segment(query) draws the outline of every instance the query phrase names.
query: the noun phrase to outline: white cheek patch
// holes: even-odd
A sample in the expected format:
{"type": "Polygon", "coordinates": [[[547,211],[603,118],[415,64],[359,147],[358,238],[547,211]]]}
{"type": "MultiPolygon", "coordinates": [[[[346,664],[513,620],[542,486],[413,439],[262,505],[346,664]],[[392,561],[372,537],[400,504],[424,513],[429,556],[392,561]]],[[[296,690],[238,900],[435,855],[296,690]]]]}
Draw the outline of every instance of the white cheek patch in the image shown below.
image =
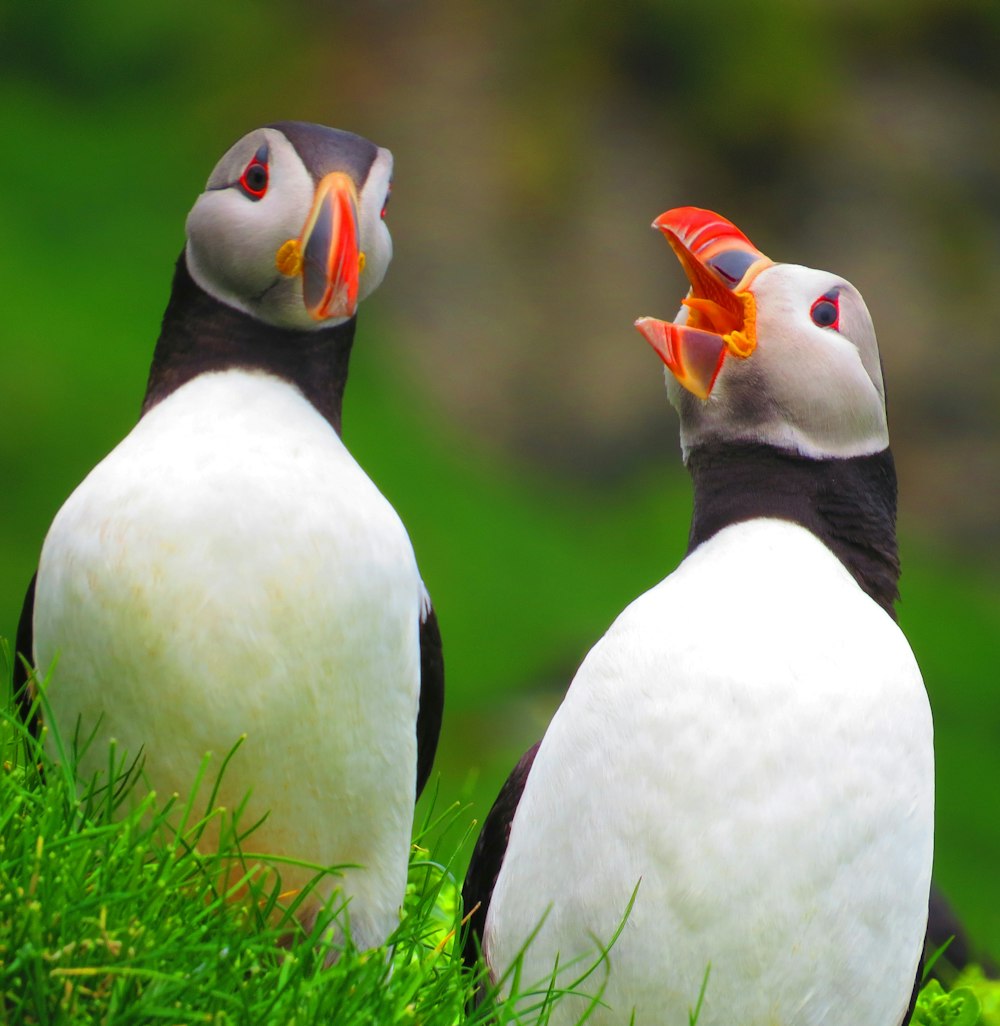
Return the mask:
{"type": "Polygon", "coordinates": [[[259,255],[268,248],[268,226],[261,214],[269,212],[252,209],[268,202],[268,197],[255,203],[233,189],[205,194],[197,203],[188,218],[188,265],[195,280],[209,293],[231,302],[258,294],[269,285],[274,276],[273,261],[261,260],[259,255]]]}
{"type": "Polygon", "coordinates": [[[187,219],[187,259],[192,278],[210,295],[255,317],[268,312],[257,308],[256,301],[270,289],[279,294],[273,297],[274,307],[294,310],[292,291],[301,290],[300,282],[283,280],[276,264],[276,253],[285,241],[298,236],[309,212],[314,190],[312,178],[283,134],[267,128],[246,137],[224,156],[211,176],[207,190],[198,198],[187,219]],[[268,145],[268,188],[260,200],[251,199],[235,184],[260,145],[262,133],[268,145]]]}
{"type": "Polygon", "coordinates": [[[771,284],[776,294],[763,296],[760,327],[764,334],[762,352],[765,383],[782,413],[783,424],[771,425],[808,455],[842,457],[879,451],[889,445],[880,372],[874,381],[866,361],[866,354],[878,366],[878,350],[870,317],[857,291],[850,284],[827,273],[803,267],[784,265],[774,269],[771,284]],[[835,287],[840,295],[840,329],[819,327],[812,320],[810,311],[815,299],[830,292],[835,287]]]}
{"type": "Polygon", "coordinates": [[[393,252],[392,240],[387,226],[382,216],[393,173],[393,159],[390,151],[380,147],[359,197],[358,219],[361,248],[365,254],[365,264],[359,279],[359,302],[375,290],[385,277],[393,252]]]}
{"type": "Polygon", "coordinates": [[[850,340],[857,348],[864,368],[884,403],[885,391],[881,362],[875,332],[871,317],[860,294],[855,289],[844,289],[841,296],[840,333],[850,340]]]}

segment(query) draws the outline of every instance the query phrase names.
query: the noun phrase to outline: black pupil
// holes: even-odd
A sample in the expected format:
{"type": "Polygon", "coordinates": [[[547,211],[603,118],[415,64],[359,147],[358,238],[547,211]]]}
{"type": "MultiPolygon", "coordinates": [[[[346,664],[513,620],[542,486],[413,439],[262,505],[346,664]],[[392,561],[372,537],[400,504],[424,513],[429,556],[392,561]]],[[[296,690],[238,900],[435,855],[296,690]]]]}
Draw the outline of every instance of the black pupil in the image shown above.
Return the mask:
{"type": "Polygon", "coordinates": [[[829,326],[835,323],[837,319],[837,307],[832,301],[821,301],[814,306],[812,313],[812,318],[817,325],[823,327],[829,326]]]}
{"type": "Polygon", "coordinates": [[[265,187],[267,183],[267,173],[264,167],[260,164],[255,163],[247,169],[245,177],[246,184],[251,191],[258,192],[262,191],[265,187]]]}

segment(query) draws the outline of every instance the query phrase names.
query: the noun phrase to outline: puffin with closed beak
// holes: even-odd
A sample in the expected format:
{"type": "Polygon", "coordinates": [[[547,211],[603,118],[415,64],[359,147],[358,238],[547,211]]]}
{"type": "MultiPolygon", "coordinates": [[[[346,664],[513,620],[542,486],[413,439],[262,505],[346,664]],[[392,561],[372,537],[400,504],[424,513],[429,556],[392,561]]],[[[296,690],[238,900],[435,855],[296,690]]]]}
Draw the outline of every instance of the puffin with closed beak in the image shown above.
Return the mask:
{"type": "Polygon", "coordinates": [[[516,970],[521,991],[537,980],[576,990],[554,1007],[551,1023],[573,1023],[596,997],[589,1024],[678,1024],[700,1003],[698,1026],[899,1026],[911,1016],[926,925],[933,841],[933,727],[921,673],[891,613],[898,575],[895,532],[896,482],[889,445],[882,370],[871,318],[858,290],[840,275],[770,260],[731,222],[710,211],[687,207],[668,211],[654,222],[681,261],[691,288],[674,323],[644,317],[635,324],[667,366],[667,391],[679,414],[682,453],[695,487],[688,555],[672,574],[628,606],[585,658],[540,744],[521,759],[486,820],[464,885],[464,902],[472,921],[468,955],[480,948],[494,980],[504,989],[516,970]]]}
{"type": "MultiPolygon", "coordinates": [[[[334,891],[348,900],[352,937],[362,947],[381,945],[397,924],[406,884],[414,802],[430,773],[442,717],[443,665],[437,622],[405,526],[341,441],[341,410],[358,304],[381,284],[393,252],[385,217],[394,167],[390,152],[350,132],[290,120],[259,128],[240,139],[221,157],[191,212],[137,425],[68,498],[50,527],[21,617],[16,649],[48,684],[42,705],[84,780],[106,768],[111,738],[121,760],[141,758],[145,778],[161,796],[190,794],[204,756],[212,752],[208,779],[242,738],[221,779],[217,804],[242,811],[243,827],[262,820],[244,847],[284,859],[281,884],[293,896],[322,869],[336,867],[301,902],[296,912],[307,926],[329,911],[334,891]]],[[[27,670],[19,664],[15,684],[24,684],[27,670]]]]}

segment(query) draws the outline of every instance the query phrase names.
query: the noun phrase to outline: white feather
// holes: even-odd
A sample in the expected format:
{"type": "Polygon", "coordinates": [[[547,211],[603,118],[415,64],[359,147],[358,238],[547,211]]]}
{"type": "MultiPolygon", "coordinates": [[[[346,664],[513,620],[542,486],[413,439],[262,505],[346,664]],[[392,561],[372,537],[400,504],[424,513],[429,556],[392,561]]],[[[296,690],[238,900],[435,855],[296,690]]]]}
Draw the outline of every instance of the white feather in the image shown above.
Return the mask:
{"type": "MultiPolygon", "coordinates": [[[[143,751],[150,784],[163,795],[188,793],[203,754],[213,752],[214,768],[244,733],[247,739],[230,766],[219,800],[230,809],[251,792],[245,823],[269,816],[250,841],[252,850],[289,855],[325,866],[354,862],[365,868],[346,873],[342,888],[352,899],[352,929],[361,944],[379,944],[395,925],[404,893],[415,784],[415,723],[419,684],[418,625],[423,592],[410,542],[397,516],[327,423],[293,386],[261,373],[233,371],[197,377],[155,406],[67,500],[50,529],[41,556],[35,604],[35,654],[42,673],[59,657],[48,694],[59,730],[71,739],[79,717],[85,733],[100,721],[98,739],[82,759],[83,774],[103,768],[109,736],[133,756],[143,751]]],[[[300,887],[312,874],[289,868],[283,873],[286,888],[300,887]]],[[[332,879],[313,902],[325,899],[336,884],[332,879]]]]}
{"type": "MultiPolygon", "coordinates": [[[[604,1003],[587,1023],[626,1023],[634,1006],[637,1026],[684,1022],[712,965],[699,1026],[896,1026],[909,1002],[926,921],[933,829],[932,724],[921,676],[906,641],[892,620],[862,592],[837,559],[809,531],[782,521],[758,520],[729,527],[698,548],[671,576],[631,604],[587,656],[542,742],[516,815],[485,928],[485,948],[495,975],[503,972],[542,919],[545,923],[526,953],[523,981],[543,979],[559,961],[585,960],[559,977],[564,984],[612,937],[637,886],[636,904],[611,955],[604,1003]]],[[[553,1024],[575,1023],[583,1004],[571,999],[556,1007],[553,1024]]],[[[600,972],[581,988],[595,993],[604,978],[600,972]]]]}

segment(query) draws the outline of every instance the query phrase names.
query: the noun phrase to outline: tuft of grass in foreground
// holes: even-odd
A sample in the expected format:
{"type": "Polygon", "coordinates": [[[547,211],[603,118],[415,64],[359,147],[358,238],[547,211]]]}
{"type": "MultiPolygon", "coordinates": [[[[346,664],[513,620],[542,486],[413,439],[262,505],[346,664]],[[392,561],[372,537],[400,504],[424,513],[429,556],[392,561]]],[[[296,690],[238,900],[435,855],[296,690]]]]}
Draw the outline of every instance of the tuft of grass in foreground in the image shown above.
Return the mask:
{"type": "MultiPolygon", "coordinates": [[[[414,847],[404,919],[392,939],[394,950],[360,951],[318,927],[307,936],[294,918],[294,904],[284,907],[277,873],[244,863],[239,849],[247,838],[233,826],[217,851],[199,852],[195,846],[206,819],[175,828],[184,815],[176,800],[158,804],[155,796],[143,797],[132,810],[124,804],[139,777],[134,769],[117,776],[113,787],[90,785],[78,790],[71,776],[33,747],[31,759],[15,758],[10,745],[0,773],[0,1023],[25,1024],[211,1023],[216,1024],[406,1023],[451,1024],[460,1020],[471,982],[448,935],[459,925],[454,878],[421,849],[414,847]]],[[[347,915],[337,917],[349,931],[347,915]]]]}
{"type": "Polygon", "coordinates": [[[988,979],[979,966],[969,966],[960,973],[948,991],[935,979],[927,981],[929,969],[925,970],[925,983],[919,994],[910,1026],[1000,1026],[1000,980],[988,979]]]}
{"type": "Polygon", "coordinates": [[[474,1003],[477,988],[490,990],[481,974],[462,965],[462,898],[452,866],[473,828],[458,829],[459,808],[424,822],[411,849],[408,885],[400,925],[382,949],[358,950],[350,941],[349,908],[336,909],[335,929],[321,922],[308,934],[293,914],[309,889],[297,895],[282,894],[279,860],[243,855],[253,828],[243,829],[239,814],[213,808],[214,794],[204,815],[178,796],[162,801],[142,786],[141,766],[118,766],[111,748],[107,772],[91,783],[78,782],[63,746],[56,761],[23,729],[9,701],[0,708],[0,1024],[51,1026],[207,1023],[216,1026],[305,1026],[335,1023],[339,1026],[546,1023],[561,992],[550,984],[520,989],[506,1001],[474,1003]],[[197,845],[209,822],[220,828],[221,841],[201,851],[197,845]],[[448,854],[439,861],[425,842],[448,854]]]}

